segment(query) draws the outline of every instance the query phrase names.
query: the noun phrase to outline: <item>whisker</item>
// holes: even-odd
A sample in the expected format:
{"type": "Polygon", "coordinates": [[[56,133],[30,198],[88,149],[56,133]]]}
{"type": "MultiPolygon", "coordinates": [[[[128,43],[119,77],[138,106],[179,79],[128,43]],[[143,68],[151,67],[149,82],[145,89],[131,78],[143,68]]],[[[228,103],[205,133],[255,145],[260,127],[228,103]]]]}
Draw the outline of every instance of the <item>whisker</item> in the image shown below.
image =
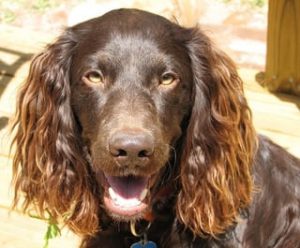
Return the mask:
{"type": "Polygon", "coordinates": [[[175,176],[174,177],[174,172],[176,172],[176,169],[174,169],[177,163],[177,153],[176,149],[172,145],[166,144],[163,145],[167,146],[173,154],[174,155],[169,157],[171,158],[167,161],[166,167],[165,165],[164,170],[160,179],[160,185],[164,185],[168,183],[173,180],[174,180],[175,176]]]}

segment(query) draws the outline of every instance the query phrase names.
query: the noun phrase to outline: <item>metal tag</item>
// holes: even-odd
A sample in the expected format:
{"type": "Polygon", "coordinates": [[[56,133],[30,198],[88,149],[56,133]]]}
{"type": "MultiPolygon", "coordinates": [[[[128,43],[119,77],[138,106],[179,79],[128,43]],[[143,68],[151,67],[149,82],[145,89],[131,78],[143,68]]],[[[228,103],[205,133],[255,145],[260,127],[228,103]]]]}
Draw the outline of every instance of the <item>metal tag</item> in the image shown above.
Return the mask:
{"type": "Polygon", "coordinates": [[[147,241],[143,242],[144,241],[141,241],[137,242],[131,245],[130,248],[157,248],[157,247],[156,243],[155,243],[151,241],[147,241]]]}

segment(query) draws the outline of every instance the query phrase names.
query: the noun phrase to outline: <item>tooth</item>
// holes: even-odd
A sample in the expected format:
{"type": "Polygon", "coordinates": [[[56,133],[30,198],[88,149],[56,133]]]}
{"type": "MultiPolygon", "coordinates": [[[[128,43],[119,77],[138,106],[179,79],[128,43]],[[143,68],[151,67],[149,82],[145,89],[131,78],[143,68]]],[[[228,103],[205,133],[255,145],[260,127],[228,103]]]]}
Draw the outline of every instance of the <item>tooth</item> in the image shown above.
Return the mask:
{"type": "Polygon", "coordinates": [[[109,190],[109,194],[114,201],[118,200],[117,199],[117,195],[111,187],[109,187],[108,192],[109,190]]]}
{"type": "Polygon", "coordinates": [[[142,202],[137,199],[133,199],[126,202],[126,203],[128,207],[130,207],[137,206],[141,204],[141,203],[142,202]]]}
{"type": "Polygon", "coordinates": [[[114,191],[112,187],[109,187],[108,191],[109,195],[116,205],[119,206],[132,207],[140,205],[142,202],[146,197],[148,193],[148,189],[144,189],[141,193],[139,198],[129,199],[125,199],[120,196],[114,191]]]}
{"type": "Polygon", "coordinates": [[[141,193],[139,199],[141,201],[143,201],[146,197],[148,193],[148,189],[144,189],[141,193]]]}

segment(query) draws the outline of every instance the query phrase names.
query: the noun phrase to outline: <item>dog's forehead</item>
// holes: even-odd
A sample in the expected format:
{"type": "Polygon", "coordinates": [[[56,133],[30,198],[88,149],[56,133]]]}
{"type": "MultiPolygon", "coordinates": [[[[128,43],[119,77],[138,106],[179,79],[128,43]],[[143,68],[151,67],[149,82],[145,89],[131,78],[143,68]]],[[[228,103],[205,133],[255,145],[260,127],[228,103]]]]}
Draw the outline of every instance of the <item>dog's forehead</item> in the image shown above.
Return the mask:
{"type": "Polygon", "coordinates": [[[118,51],[135,47],[136,49],[140,48],[140,54],[148,49],[157,52],[157,46],[162,50],[172,50],[172,46],[181,45],[182,37],[182,28],[163,17],[147,12],[131,9],[113,10],[102,16],[80,24],[74,27],[73,30],[77,37],[80,44],[80,50],[94,52],[104,48],[110,51],[118,51]]]}
{"type": "Polygon", "coordinates": [[[86,22],[74,27],[73,31],[77,37],[78,43],[74,51],[73,60],[77,62],[73,65],[78,65],[75,71],[78,75],[92,65],[95,69],[99,63],[114,74],[116,70],[120,74],[125,71],[128,76],[131,73],[137,75],[142,72],[145,77],[155,71],[174,70],[180,73],[186,69],[189,65],[189,58],[187,46],[188,33],[187,30],[175,24],[160,16],[142,11],[125,9],[113,11],[98,18],[86,22]]]}
{"type": "Polygon", "coordinates": [[[92,20],[96,32],[97,31],[97,27],[103,30],[105,27],[107,32],[114,32],[116,31],[120,33],[125,33],[139,31],[149,31],[159,36],[161,32],[167,32],[171,29],[175,27],[176,29],[176,25],[167,19],[161,16],[152,13],[134,9],[120,9],[118,10],[114,10],[107,13],[99,17],[92,20]]]}
{"type": "Polygon", "coordinates": [[[121,60],[128,63],[134,58],[137,62],[141,63],[142,61],[146,61],[150,64],[153,59],[157,62],[163,62],[164,57],[162,49],[159,46],[161,45],[156,41],[155,41],[150,38],[143,35],[135,34],[126,35],[122,35],[117,33],[112,33],[105,45],[101,50],[117,60],[121,60]]]}

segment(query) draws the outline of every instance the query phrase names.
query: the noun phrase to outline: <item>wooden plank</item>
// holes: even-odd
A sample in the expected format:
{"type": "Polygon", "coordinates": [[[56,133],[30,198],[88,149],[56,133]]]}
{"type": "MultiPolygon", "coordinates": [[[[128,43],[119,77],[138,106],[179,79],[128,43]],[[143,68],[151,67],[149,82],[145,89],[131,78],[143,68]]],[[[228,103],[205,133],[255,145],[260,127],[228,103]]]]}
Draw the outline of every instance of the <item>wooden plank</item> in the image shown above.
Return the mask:
{"type": "Polygon", "coordinates": [[[23,53],[8,49],[0,47],[0,55],[1,59],[0,74],[3,75],[9,76],[13,76],[15,73],[21,66],[32,58],[33,54],[29,54],[23,53]]]}
{"type": "MultiPolygon", "coordinates": [[[[44,221],[33,218],[31,218],[13,211],[9,213],[7,210],[0,208],[0,248],[22,248],[26,247],[35,248],[39,248],[43,247],[44,243],[44,236],[47,229],[47,225],[44,221]]],[[[78,247],[80,242],[79,238],[65,228],[62,231],[62,236],[56,238],[50,241],[49,248],[70,247],[78,247]]]]}
{"type": "Polygon", "coordinates": [[[28,64],[24,64],[20,69],[15,77],[3,76],[3,74],[0,78],[0,81],[2,81],[2,83],[0,86],[0,112],[1,112],[9,116],[13,115],[15,113],[16,105],[16,98],[20,88],[26,77],[22,75],[26,70],[27,72],[28,64]]]}
{"type": "MultiPolygon", "coordinates": [[[[0,48],[0,55],[1,59],[0,66],[0,75],[13,76],[18,71],[21,66],[32,58],[32,56],[42,50],[48,43],[52,41],[54,36],[48,34],[32,31],[10,26],[4,25],[0,25],[0,35],[1,39],[0,48]],[[20,41],[19,37],[22,37],[21,41],[20,41]]],[[[0,86],[2,83],[3,79],[0,79],[0,86]]]]}
{"type": "Polygon", "coordinates": [[[300,114],[300,112],[298,109],[298,104],[300,104],[300,101],[297,101],[300,99],[293,99],[292,96],[288,97],[287,95],[278,95],[272,94],[268,92],[262,93],[264,92],[258,92],[246,89],[245,93],[249,100],[257,101],[271,103],[280,106],[286,106],[291,109],[293,109],[294,113],[300,114]]]}
{"type": "Polygon", "coordinates": [[[238,71],[243,81],[245,91],[258,92],[262,93],[263,94],[268,97],[272,97],[281,101],[282,102],[288,102],[293,104],[300,108],[300,99],[298,96],[290,95],[282,93],[276,93],[270,92],[265,88],[261,86],[257,81],[256,83],[256,75],[258,72],[257,70],[241,68],[238,71]]]}
{"type": "Polygon", "coordinates": [[[254,122],[257,128],[260,129],[271,130],[276,131],[280,133],[284,133],[292,136],[296,136],[300,138],[300,116],[299,112],[295,106],[289,106],[287,105],[263,101],[255,100],[255,95],[251,93],[247,93],[249,100],[249,104],[252,110],[253,114],[254,122]]]}
{"type": "Polygon", "coordinates": [[[269,137],[277,143],[285,148],[294,155],[300,157],[300,148],[299,150],[300,142],[300,98],[291,95],[281,94],[274,94],[269,92],[261,86],[255,81],[255,77],[256,71],[251,69],[241,69],[239,72],[244,82],[246,96],[253,114],[253,118],[254,124],[258,132],[264,134],[269,137]]]}
{"type": "MultiPolygon", "coordinates": [[[[0,248],[11,248],[26,247],[39,248],[43,246],[44,242],[43,238],[46,230],[47,229],[47,225],[45,221],[40,220],[26,216],[15,211],[9,211],[11,206],[12,198],[12,191],[9,186],[11,178],[11,160],[7,160],[0,157],[0,189],[1,187],[0,196],[0,248]]],[[[50,241],[50,245],[49,248],[54,247],[78,247],[80,240],[81,239],[66,229],[65,227],[62,231],[62,236],[56,238],[50,241]]]]}
{"type": "Polygon", "coordinates": [[[12,201],[12,191],[10,185],[12,177],[12,166],[11,168],[12,162],[11,164],[12,160],[6,157],[0,156],[0,206],[4,207],[8,209],[11,205],[12,201]]]}
{"type": "MultiPolygon", "coordinates": [[[[2,156],[7,158],[12,156],[13,152],[13,150],[11,154],[10,153],[10,147],[12,142],[12,138],[13,138],[11,134],[10,135],[9,124],[8,124],[2,128],[0,128],[0,156],[2,156]]],[[[6,117],[7,121],[9,117],[5,116],[6,115],[1,115],[1,112],[0,115],[0,120],[3,119],[5,120],[6,117]]]]}
{"type": "Polygon", "coordinates": [[[259,132],[264,135],[268,137],[274,141],[275,143],[279,144],[289,152],[295,156],[299,158],[300,158],[300,141],[299,137],[291,136],[292,135],[287,135],[283,133],[274,132],[274,131],[260,129],[259,132]]]}
{"type": "Polygon", "coordinates": [[[0,27],[0,36],[1,38],[0,49],[8,49],[17,53],[19,52],[23,54],[34,54],[42,49],[50,42],[54,40],[56,36],[55,34],[45,33],[20,28],[2,24],[0,27]]]}
{"type": "MultiPolygon", "coordinates": [[[[11,248],[26,247],[39,248],[43,246],[44,242],[43,238],[47,227],[47,225],[44,221],[33,218],[14,211],[10,211],[13,195],[12,189],[10,186],[12,175],[11,164],[13,160],[0,156],[0,221],[0,248],[11,248]]],[[[65,228],[62,232],[62,236],[51,241],[49,248],[54,247],[78,247],[79,243],[79,238],[65,228]]]]}
{"type": "Polygon", "coordinates": [[[266,94],[268,94],[268,91],[255,81],[255,76],[257,72],[257,70],[241,68],[237,70],[239,71],[238,72],[243,81],[244,87],[245,90],[249,91],[260,92],[266,94]]]}

